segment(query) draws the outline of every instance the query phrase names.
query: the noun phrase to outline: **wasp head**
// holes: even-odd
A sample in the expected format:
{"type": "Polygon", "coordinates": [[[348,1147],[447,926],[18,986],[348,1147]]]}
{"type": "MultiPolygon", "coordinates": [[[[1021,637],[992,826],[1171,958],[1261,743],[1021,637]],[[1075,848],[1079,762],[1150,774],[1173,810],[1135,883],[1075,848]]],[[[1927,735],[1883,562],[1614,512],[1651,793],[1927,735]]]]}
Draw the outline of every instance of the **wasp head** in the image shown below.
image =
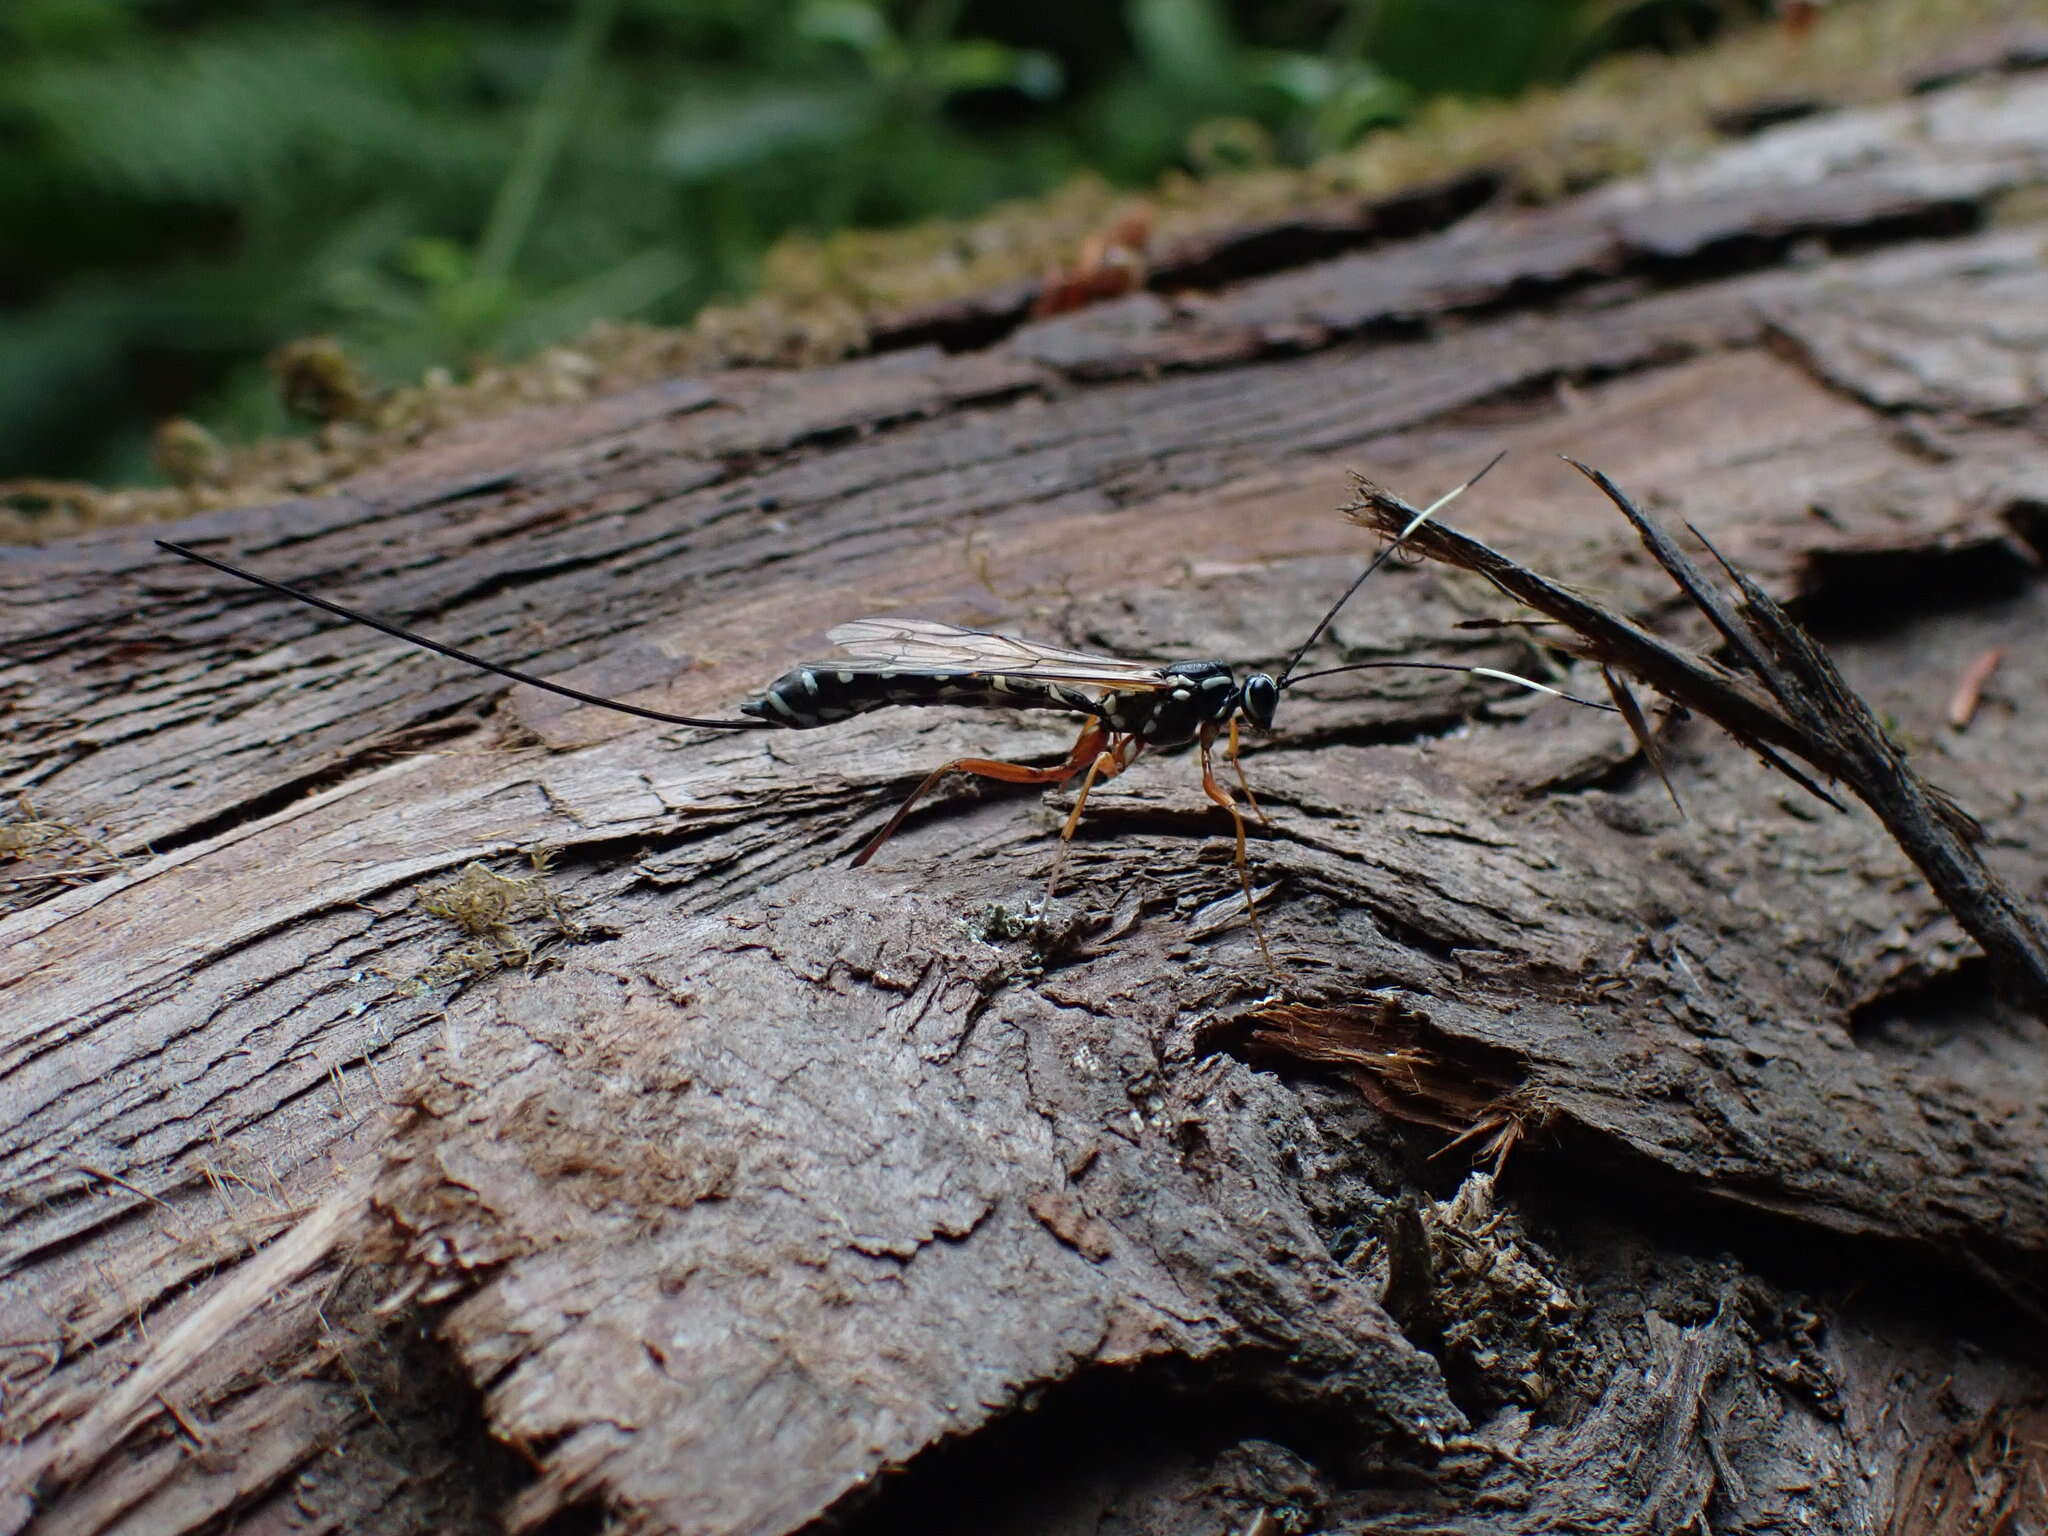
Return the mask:
{"type": "Polygon", "coordinates": [[[1250,724],[1260,731],[1270,731],[1279,699],[1280,686],[1270,674],[1255,672],[1244,681],[1238,706],[1250,724]]]}

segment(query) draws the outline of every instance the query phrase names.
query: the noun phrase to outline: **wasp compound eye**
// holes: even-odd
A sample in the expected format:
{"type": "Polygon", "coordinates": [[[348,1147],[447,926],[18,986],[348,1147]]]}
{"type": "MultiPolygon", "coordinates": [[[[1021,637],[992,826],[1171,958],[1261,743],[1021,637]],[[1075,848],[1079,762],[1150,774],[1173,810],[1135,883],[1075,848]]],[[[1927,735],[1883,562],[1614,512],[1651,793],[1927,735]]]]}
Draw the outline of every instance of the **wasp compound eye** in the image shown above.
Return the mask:
{"type": "Polygon", "coordinates": [[[1264,673],[1257,673],[1250,676],[1244,684],[1241,708],[1248,721],[1259,730],[1271,730],[1279,698],[1279,686],[1273,677],[1264,673]]]}

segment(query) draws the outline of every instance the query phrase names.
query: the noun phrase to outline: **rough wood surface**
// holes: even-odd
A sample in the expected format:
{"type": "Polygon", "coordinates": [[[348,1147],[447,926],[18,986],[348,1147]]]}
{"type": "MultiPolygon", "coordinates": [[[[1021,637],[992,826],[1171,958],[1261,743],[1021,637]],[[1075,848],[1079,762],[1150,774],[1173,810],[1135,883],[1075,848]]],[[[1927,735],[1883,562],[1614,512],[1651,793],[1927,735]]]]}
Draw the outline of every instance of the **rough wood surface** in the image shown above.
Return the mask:
{"type": "MultiPolygon", "coordinates": [[[[1682,821],[1616,724],[1465,677],[1332,678],[1295,692],[1247,768],[1274,825],[1253,841],[1278,980],[1236,912],[1227,838],[1184,756],[1149,759],[1095,797],[1046,928],[1017,921],[1044,884],[1060,805],[967,787],[940,801],[858,873],[844,859],[923,770],[962,751],[1026,757],[1066,745],[1045,721],[901,711],[814,733],[729,737],[646,726],[500,684],[163,557],[125,533],[2,555],[8,828],[0,1024],[0,1527],[53,1531],[541,1529],[595,1509],[638,1531],[788,1532],[826,1516],[879,1530],[1951,1531],[2044,1529],[2042,1291],[2048,1240],[2048,1030],[1996,997],[1985,965],[1872,817],[1822,810],[1707,727],[1667,727],[1682,821]],[[1432,1084],[1485,1084],[1518,1135],[1497,1182],[1417,1118],[1432,1084]],[[1316,1062],[1273,1045],[1279,1001],[1339,1032],[1316,1062]]],[[[1847,678],[1987,829],[1986,858],[2035,902],[2048,890],[2047,383],[2039,187],[2048,181],[2048,80],[2024,74],[1767,130],[1712,157],[1539,211],[1484,209],[1435,233],[1182,295],[1143,293],[955,352],[913,348],[814,372],[721,374],[464,431],[324,498],[195,519],[172,535],[567,682],[675,710],[722,715],[847,617],[899,609],[1138,656],[1278,663],[1369,548],[1335,512],[1359,469],[1419,500],[1512,449],[1457,517],[1489,542],[1694,645],[1706,642],[1623,522],[1555,453],[1597,464],[1671,526],[1691,521],[1827,639],[1847,678]],[[1956,684],[1991,646],[2007,652],[1966,731],[1944,723],[1956,684]]],[[[1505,606],[1468,577],[1393,567],[1335,625],[1331,658],[1450,658],[1522,671],[1545,665],[1514,635],[1455,627],[1505,606]]]]}
{"type": "MultiPolygon", "coordinates": [[[[1732,663],[1670,645],[1624,616],[1533,572],[1362,478],[1358,502],[1345,510],[1353,520],[1422,555],[1482,576],[1506,596],[1556,624],[1544,637],[1553,649],[1599,665],[1616,708],[1681,811],[1642,704],[1617,673],[1646,682],[1672,704],[1713,720],[1758,757],[1835,811],[1845,809],[1840,798],[1786,759],[1791,754],[1870,808],[1992,965],[2003,987],[2048,1019],[2048,926],[1978,853],[1984,829],[1944,791],[1923,779],[1906,754],[1841,675],[1824,649],[1772,597],[1693,529],[1735,590],[1733,601],[1671,537],[1603,473],[1570,459],[1634,526],[1645,548],[1719,637],[1732,663]]],[[[1958,688],[1973,696],[2004,650],[1993,646],[1963,676],[1958,688]]],[[[1948,723],[1962,730],[1975,712],[1951,700],[1948,723]]]]}

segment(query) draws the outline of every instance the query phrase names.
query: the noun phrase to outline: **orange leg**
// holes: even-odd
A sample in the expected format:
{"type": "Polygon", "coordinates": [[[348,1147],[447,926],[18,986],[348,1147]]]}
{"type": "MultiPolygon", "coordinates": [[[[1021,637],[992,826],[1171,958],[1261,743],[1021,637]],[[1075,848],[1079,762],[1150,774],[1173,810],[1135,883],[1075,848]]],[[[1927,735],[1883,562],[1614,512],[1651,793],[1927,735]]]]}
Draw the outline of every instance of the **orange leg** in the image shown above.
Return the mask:
{"type": "Polygon", "coordinates": [[[944,777],[956,771],[1016,784],[1059,784],[1086,770],[1092,773],[1110,740],[1110,733],[1098,720],[1088,721],[1068,758],[1056,766],[1041,768],[976,758],[962,758],[936,768],[902,803],[892,817],[852,860],[852,867],[862,867],[898,829],[914,805],[944,777]]]}
{"type": "Polygon", "coordinates": [[[1257,801],[1250,787],[1239,758],[1239,736],[1238,719],[1234,714],[1229,723],[1227,742],[1227,756],[1247,802],[1262,824],[1270,828],[1272,824],[1257,801]]]}
{"type": "Polygon", "coordinates": [[[1050,902],[1072,838],[1080,820],[1090,790],[1097,781],[1112,778],[1129,766],[1142,750],[1143,743],[1136,737],[1128,736],[1117,741],[1107,750],[1100,752],[1090,764],[1081,784],[1075,804],[1062,829],[1061,838],[1047,886],[1047,902],[1050,902]]]}
{"type": "Polygon", "coordinates": [[[1205,794],[1230,814],[1234,825],[1236,842],[1235,861],[1246,904],[1247,913],[1259,948],[1270,970],[1278,977],[1279,969],[1268,946],[1256,908],[1246,852],[1246,832],[1244,818],[1232,796],[1215,780],[1211,755],[1215,734],[1214,726],[1204,726],[1200,738],[1200,747],[1205,794]]]}

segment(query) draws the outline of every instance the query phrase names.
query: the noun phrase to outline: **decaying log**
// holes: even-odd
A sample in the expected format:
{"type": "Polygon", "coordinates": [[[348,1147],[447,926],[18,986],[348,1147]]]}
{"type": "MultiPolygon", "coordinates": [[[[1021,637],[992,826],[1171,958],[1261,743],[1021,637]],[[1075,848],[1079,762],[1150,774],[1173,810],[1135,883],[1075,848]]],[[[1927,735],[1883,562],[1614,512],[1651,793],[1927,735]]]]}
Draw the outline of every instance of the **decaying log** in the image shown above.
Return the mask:
{"type": "MultiPolygon", "coordinates": [[[[1148,758],[1092,798],[1058,901],[1033,921],[1065,802],[960,786],[857,872],[843,862],[923,771],[964,751],[1026,759],[1070,740],[1042,718],[896,710],[824,730],[727,737],[630,721],[502,684],[155,553],[149,529],[3,554],[7,916],[0,920],[0,1527],[40,1532],[575,1529],[772,1533],[811,1526],[1069,1531],[2042,1531],[2048,1030],[1998,997],[1987,963],[1872,816],[1826,811],[1703,724],[1662,734],[1682,820],[1620,725],[1479,677],[1415,672],[1314,680],[1245,759],[1271,823],[1251,846],[1277,977],[1241,919],[1227,833],[1184,756],[1148,758]]],[[[1558,453],[1599,465],[1665,524],[1689,523],[1816,632],[1916,765],[1982,822],[1982,858],[2023,902],[2048,892],[2048,600],[2040,187],[2048,181],[2048,80],[2020,74],[1767,129],[1715,155],[1536,211],[1484,207],[1436,232],[1229,277],[1200,298],[1146,291],[952,350],[908,349],[810,372],[719,373],[451,434],[327,497],[192,518],[169,535],[573,685],[680,712],[723,715],[849,616],[910,611],[1138,657],[1280,663],[1371,549],[1337,513],[1355,469],[1423,501],[1505,447],[1511,458],[1457,507],[1459,524],[1689,650],[1715,639],[1558,453]],[[1959,680],[1994,645],[2008,655],[1961,732],[1944,719],[1959,680]]],[[[1422,564],[1378,575],[1323,642],[1330,660],[1439,658],[1527,673],[1546,662],[1485,583],[1422,564]]]]}
{"type": "Polygon", "coordinates": [[[1839,811],[1840,803],[1773,751],[1774,744],[1847,786],[1878,816],[1957,920],[2040,1012],[2048,1013],[2048,928],[1979,856],[1982,827],[1946,793],[1924,781],[1813,639],[1763,590],[1706,544],[1744,598],[1740,607],[1731,606],[1680,547],[1604,473],[1570,461],[1608,496],[1635,529],[1651,555],[1719,634],[1743,677],[1707,657],[1678,650],[1596,602],[1564,589],[1449,526],[1424,522],[1425,514],[1383,488],[1361,480],[1359,498],[1348,510],[1356,521],[1424,554],[1481,575],[1504,593],[1567,627],[1558,648],[1600,664],[1647,757],[1657,752],[1639,707],[1611,674],[1617,670],[1637,675],[1677,702],[1719,723],[1763,760],[1839,811]]]}

